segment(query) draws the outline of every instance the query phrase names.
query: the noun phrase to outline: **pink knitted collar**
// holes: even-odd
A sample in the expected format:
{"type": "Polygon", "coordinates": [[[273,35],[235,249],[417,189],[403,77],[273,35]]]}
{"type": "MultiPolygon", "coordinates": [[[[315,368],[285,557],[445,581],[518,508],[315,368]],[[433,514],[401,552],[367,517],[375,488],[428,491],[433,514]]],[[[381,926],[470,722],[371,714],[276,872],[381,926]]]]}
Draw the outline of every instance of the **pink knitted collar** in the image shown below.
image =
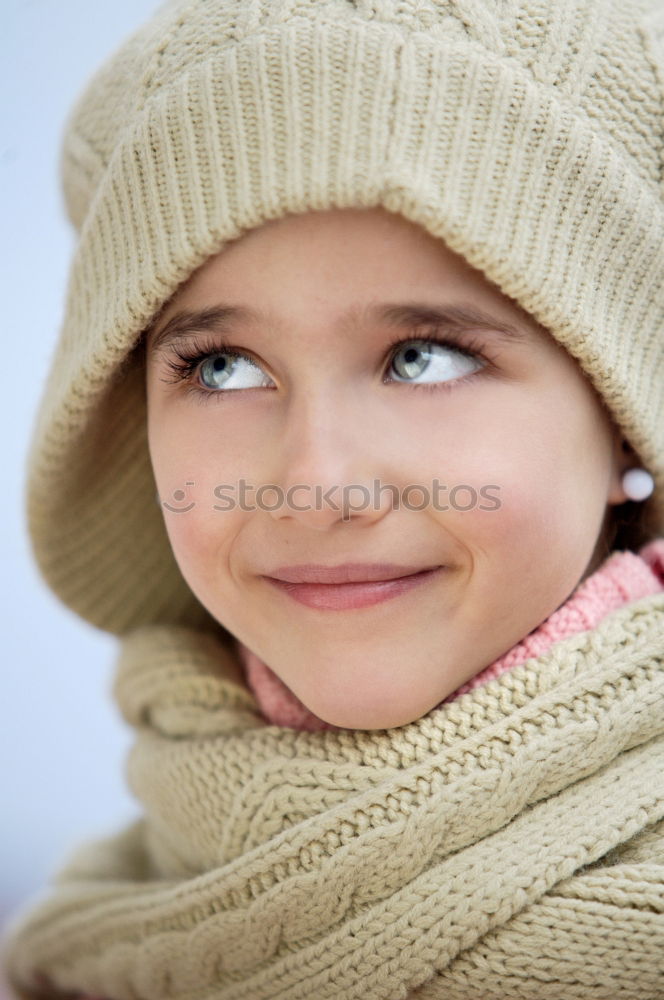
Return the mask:
{"type": "MultiPolygon", "coordinates": [[[[606,615],[624,605],[664,590],[664,538],[660,538],[641,548],[638,554],[630,551],[618,551],[611,553],[600,567],[577,587],[566,601],[543,622],[512,648],[445,698],[441,704],[452,700],[531,658],[541,655],[555,643],[571,635],[596,627],[606,615]]],[[[248,683],[266,720],[271,724],[312,731],[338,728],[321,720],[308,709],[264,662],[239,640],[237,645],[248,683]]]]}

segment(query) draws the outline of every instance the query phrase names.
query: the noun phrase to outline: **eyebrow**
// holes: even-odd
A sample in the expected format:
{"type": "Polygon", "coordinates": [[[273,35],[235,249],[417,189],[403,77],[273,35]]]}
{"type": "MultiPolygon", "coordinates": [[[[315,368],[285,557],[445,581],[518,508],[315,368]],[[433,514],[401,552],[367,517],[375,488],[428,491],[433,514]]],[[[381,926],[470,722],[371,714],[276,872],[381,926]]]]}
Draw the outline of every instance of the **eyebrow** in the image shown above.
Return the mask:
{"type": "MultiPolygon", "coordinates": [[[[495,334],[501,340],[518,342],[528,340],[526,329],[507,322],[468,304],[450,304],[440,305],[414,302],[373,304],[351,307],[338,319],[338,327],[345,331],[366,323],[386,324],[391,327],[412,330],[422,326],[434,326],[444,331],[461,332],[478,329],[495,334]]],[[[154,352],[164,352],[169,346],[194,334],[206,331],[221,333],[233,326],[249,325],[253,323],[274,327],[278,325],[270,313],[242,306],[218,304],[201,310],[183,310],[175,314],[152,339],[150,349],[154,352]]]]}

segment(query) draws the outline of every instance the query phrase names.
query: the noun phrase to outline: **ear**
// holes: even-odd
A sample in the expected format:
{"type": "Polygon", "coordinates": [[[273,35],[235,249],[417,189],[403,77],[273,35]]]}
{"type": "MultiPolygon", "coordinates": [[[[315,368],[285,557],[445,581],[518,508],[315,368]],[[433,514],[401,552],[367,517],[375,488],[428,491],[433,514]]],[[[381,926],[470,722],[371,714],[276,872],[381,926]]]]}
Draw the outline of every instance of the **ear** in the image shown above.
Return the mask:
{"type": "Polygon", "coordinates": [[[624,503],[629,499],[622,485],[622,478],[627,469],[640,466],[640,460],[630,445],[623,437],[621,432],[615,432],[614,437],[610,486],[607,503],[617,505],[624,503]]]}

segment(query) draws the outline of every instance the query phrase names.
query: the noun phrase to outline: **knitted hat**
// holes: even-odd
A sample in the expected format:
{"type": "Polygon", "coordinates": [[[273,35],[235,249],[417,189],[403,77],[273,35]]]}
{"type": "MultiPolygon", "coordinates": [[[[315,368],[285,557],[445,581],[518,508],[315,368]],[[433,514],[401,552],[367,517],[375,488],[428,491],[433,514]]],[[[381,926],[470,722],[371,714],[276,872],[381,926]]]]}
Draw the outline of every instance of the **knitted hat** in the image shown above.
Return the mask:
{"type": "Polygon", "coordinates": [[[140,353],[131,351],[157,312],[194,269],[245,232],[273,218],[312,210],[382,206],[409,219],[443,241],[531,314],[576,359],[657,485],[641,511],[657,534],[664,530],[664,7],[659,0],[170,0],[111,57],[93,78],[71,114],[64,137],[62,174],[68,212],[80,235],[72,267],[63,327],[37,419],[29,461],[29,527],[38,563],[49,585],[78,615],[118,635],[139,624],[168,621],[199,626],[213,622],[180,575],[168,541],[149,460],[144,375],[140,353]]]}

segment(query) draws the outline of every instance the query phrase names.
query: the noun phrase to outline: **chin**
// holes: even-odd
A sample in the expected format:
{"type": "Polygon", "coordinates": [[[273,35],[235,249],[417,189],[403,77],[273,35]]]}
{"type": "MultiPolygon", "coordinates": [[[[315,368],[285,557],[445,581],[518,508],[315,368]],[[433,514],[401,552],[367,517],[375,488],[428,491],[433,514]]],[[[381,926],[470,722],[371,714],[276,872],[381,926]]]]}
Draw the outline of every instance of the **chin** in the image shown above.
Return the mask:
{"type": "Polygon", "coordinates": [[[303,669],[293,678],[281,676],[283,681],[312,713],[328,724],[342,728],[360,730],[380,730],[404,726],[423,717],[443,700],[456,684],[444,676],[427,676],[424,670],[419,677],[413,677],[414,670],[408,675],[387,663],[381,664],[378,659],[369,671],[364,664],[347,663],[345,669],[341,670],[333,659],[329,664],[318,662],[316,671],[308,672],[303,669]]]}
{"type": "Polygon", "coordinates": [[[364,708],[356,704],[332,707],[328,705],[308,706],[317,717],[330,724],[338,727],[357,730],[378,730],[394,728],[406,725],[422,717],[442,700],[442,696],[431,705],[427,707],[398,705],[388,706],[368,706],[364,708]]]}

